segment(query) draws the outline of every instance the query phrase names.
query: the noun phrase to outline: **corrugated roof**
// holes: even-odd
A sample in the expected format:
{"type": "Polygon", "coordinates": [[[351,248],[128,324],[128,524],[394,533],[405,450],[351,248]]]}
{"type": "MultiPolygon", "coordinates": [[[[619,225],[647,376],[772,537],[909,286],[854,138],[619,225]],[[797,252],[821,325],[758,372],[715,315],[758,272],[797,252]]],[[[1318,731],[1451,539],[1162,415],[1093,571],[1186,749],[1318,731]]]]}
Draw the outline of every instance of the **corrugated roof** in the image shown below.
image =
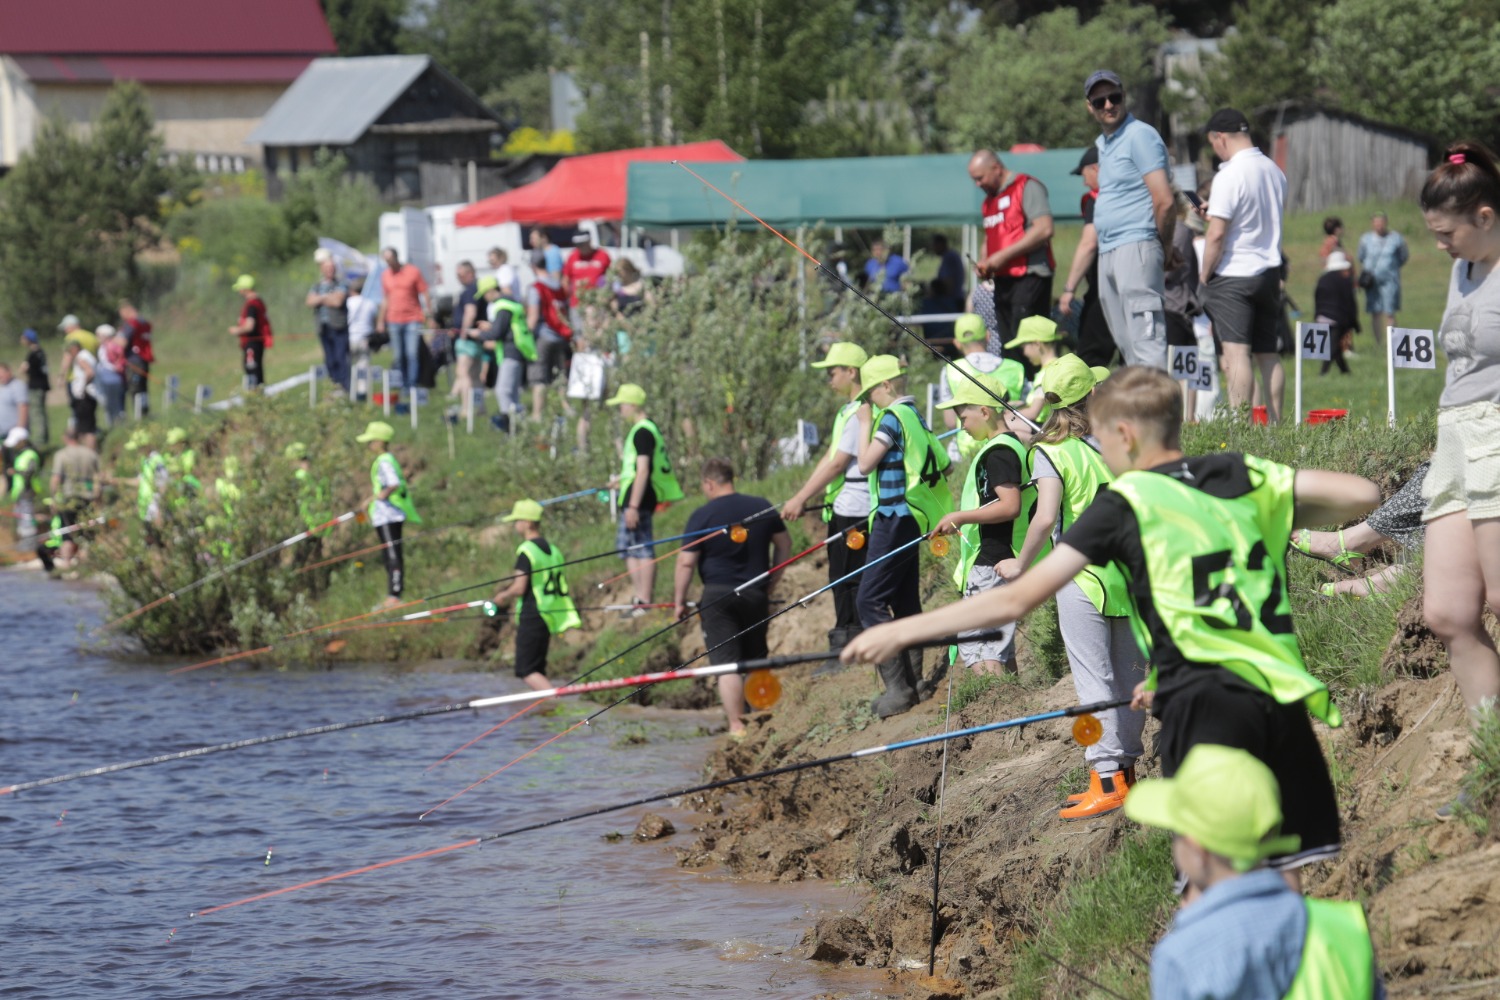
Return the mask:
{"type": "Polygon", "coordinates": [[[337,51],[318,0],[256,0],[252,4],[216,0],[6,0],[0,3],[0,53],[11,55],[79,54],[108,55],[324,55],[337,51]]]}
{"type": "Polygon", "coordinates": [[[131,80],[156,84],[240,83],[290,83],[311,63],[311,56],[251,56],[236,58],[217,56],[79,56],[31,55],[15,57],[15,62],[28,79],[41,83],[110,83],[116,80],[131,80]]]}
{"type": "Polygon", "coordinates": [[[394,55],[353,58],[323,58],[314,60],[268,112],[246,142],[278,146],[346,145],[355,142],[432,63],[426,55],[394,55]]]}

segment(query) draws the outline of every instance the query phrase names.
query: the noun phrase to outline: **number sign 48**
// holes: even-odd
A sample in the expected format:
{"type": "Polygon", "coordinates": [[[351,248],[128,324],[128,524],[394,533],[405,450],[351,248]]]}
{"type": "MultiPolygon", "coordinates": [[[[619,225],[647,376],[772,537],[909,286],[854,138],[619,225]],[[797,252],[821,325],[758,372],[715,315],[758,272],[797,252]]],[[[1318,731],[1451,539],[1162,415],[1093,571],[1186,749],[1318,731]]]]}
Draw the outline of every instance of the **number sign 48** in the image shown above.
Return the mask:
{"type": "Polygon", "coordinates": [[[1436,368],[1434,334],[1429,330],[1393,328],[1389,331],[1389,343],[1393,356],[1394,367],[1399,368],[1432,369],[1436,368]]]}

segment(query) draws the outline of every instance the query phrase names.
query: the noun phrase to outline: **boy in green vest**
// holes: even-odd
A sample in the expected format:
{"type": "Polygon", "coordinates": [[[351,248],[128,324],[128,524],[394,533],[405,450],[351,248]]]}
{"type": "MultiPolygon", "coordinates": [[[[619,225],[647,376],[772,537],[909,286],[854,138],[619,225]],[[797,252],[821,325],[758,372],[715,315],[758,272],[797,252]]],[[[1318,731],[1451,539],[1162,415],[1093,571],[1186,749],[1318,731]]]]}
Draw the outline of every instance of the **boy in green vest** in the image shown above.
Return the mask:
{"type": "Polygon", "coordinates": [[[1270,767],[1281,788],[1286,832],[1300,837],[1301,851],[1270,860],[1295,883],[1295,867],[1337,854],[1340,840],[1337,804],[1322,752],[1307,717],[1309,711],[1334,727],[1342,721],[1325,685],[1307,673],[1294,632],[1286,588],[1285,554],[1293,528],[1354,520],[1381,500],[1377,486],[1362,477],[1321,470],[1297,470],[1248,455],[1220,452],[1189,458],[1180,451],[1181,395],[1171,378],[1157,369],[1130,367],[1119,370],[1097,388],[1090,404],[1092,428],[1108,466],[1119,474],[1061,537],[1051,554],[1002,589],[864,634],[842,654],[846,662],[877,662],[914,643],[1016,620],[1060,590],[1088,566],[1114,563],[1127,582],[1131,621],[1140,649],[1152,659],[1152,671],[1137,688],[1133,708],[1150,708],[1162,723],[1157,740],[1164,775],[1175,775],[1192,746],[1210,742],[1245,749],[1270,767]]]}
{"type": "MultiPolygon", "coordinates": [[[[875,479],[871,494],[871,526],[867,547],[867,568],[862,574],[857,599],[862,626],[867,629],[889,620],[920,614],[919,557],[913,542],[936,527],[941,518],[952,510],[951,494],[943,479],[951,464],[946,451],[922,421],[913,397],[907,393],[903,364],[893,355],[880,355],[869,359],[861,368],[861,398],[868,398],[875,411],[858,410],[862,444],[858,462],[860,472],[875,479]],[[882,558],[903,546],[910,546],[895,558],[882,558]]],[[[871,706],[880,719],[907,711],[919,701],[920,656],[899,651],[876,664],[886,690],[871,706]]]]}
{"type": "Polygon", "coordinates": [[[514,611],[516,628],[515,675],[536,691],[555,687],[546,676],[546,662],[552,636],[581,625],[562,566],[566,560],[561,551],[546,540],[541,533],[542,505],[534,500],[524,499],[516,502],[511,513],[501,520],[513,524],[522,541],[517,550],[514,578],[494,594],[493,603],[503,606],[519,598],[514,611]]]}
{"type": "Polygon", "coordinates": [[[1280,835],[1283,818],[1276,778],[1264,764],[1243,750],[1207,743],[1194,747],[1184,758],[1175,778],[1146,780],[1133,788],[1124,806],[1127,817],[1173,833],[1173,859],[1193,893],[1153,951],[1151,965],[1152,1000],[1206,997],[1262,997],[1295,1000],[1370,1000],[1385,996],[1362,906],[1357,902],[1305,899],[1262,863],[1270,856],[1295,854],[1299,837],[1280,835]]]}
{"type": "MultiPolygon", "coordinates": [[[[303,442],[293,441],[286,446],[283,455],[294,464],[293,475],[298,485],[297,505],[299,517],[308,531],[327,523],[333,516],[328,510],[328,499],[331,487],[328,480],[314,475],[306,446],[303,442]]],[[[316,534],[293,547],[293,565],[299,568],[320,560],[323,540],[321,534],[316,534]]],[[[322,574],[315,574],[314,589],[327,579],[322,574]]]]}
{"type": "Polygon", "coordinates": [[[370,470],[372,496],[367,508],[370,521],[383,545],[383,556],[388,576],[388,596],[378,608],[387,609],[399,606],[404,588],[404,562],[402,548],[402,531],[405,523],[421,524],[421,519],[415,509],[399,463],[389,450],[389,443],[394,437],[394,430],[388,423],[373,420],[355,441],[367,444],[375,457],[370,470]]]}
{"type": "MultiPolygon", "coordinates": [[[[824,360],[811,363],[813,368],[827,369],[830,389],[845,400],[835,416],[826,453],[800,490],[784,506],[781,513],[784,522],[797,519],[803,514],[806,504],[821,491],[823,502],[821,514],[830,536],[865,526],[870,510],[868,478],[859,471],[857,458],[863,444],[856,412],[869,405],[861,401],[860,368],[869,358],[863,347],[847,342],[832,343],[824,360]]],[[[844,580],[832,589],[836,621],[827,634],[832,657],[816,670],[814,676],[843,668],[836,655],[861,628],[857,600],[859,579],[844,580]]],[[[865,564],[866,548],[850,548],[844,535],[827,546],[829,582],[839,581],[865,564]]]]}
{"type": "MultiPolygon", "coordinates": [[[[618,488],[621,513],[617,535],[617,549],[622,553],[632,582],[633,605],[651,604],[653,600],[655,569],[652,524],[655,510],[685,497],[677,479],[661,432],[645,411],[646,393],[638,384],[626,383],[604,404],[620,407],[621,417],[630,424],[622,443],[622,465],[618,475],[611,478],[610,485],[618,488]]],[[[625,614],[638,616],[645,612],[637,609],[625,614]]]]}
{"type": "Polygon", "coordinates": [[[484,318],[479,324],[483,340],[491,345],[500,362],[494,391],[500,414],[491,423],[497,430],[510,431],[511,422],[521,419],[525,412],[521,402],[521,391],[526,365],[537,361],[538,355],[534,336],[527,323],[526,307],[514,299],[492,279],[480,279],[479,286],[485,306],[481,307],[484,318]]]}
{"type": "MultiPolygon", "coordinates": [[[[939,404],[939,409],[954,410],[962,429],[978,446],[962,484],[959,510],[942,516],[935,533],[959,535],[960,557],[953,581],[966,599],[1005,584],[996,567],[1002,560],[1014,558],[1025,539],[1029,519],[1022,503],[1027,464],[1025,446],[1002,426],[1004,412],[989,392],[1006,400],[1010,396],[995,375],[975,373],[991,392],[963,378],[955,378],[950,398],[939,404]]],[[[981,674],[1016,673],[1013,623],[999,637],[978,642],[959,642],[958,656],[969,669],[981,674]]]]}
{"type": "MultiPolygon", "coordinates": [[[[30,445],[28,429],[23,426],[16,426],[9,431],[4,440],[4,449],[15,456],[10,463],[8,496],[16,519],[16,532],[18,548],[24,553],[39,549],[36,517],[38,502],[42,499],[45,489],[40,454],[30,445]]],[[[43,557],[44,567],[49,560],[43,557]]]]}

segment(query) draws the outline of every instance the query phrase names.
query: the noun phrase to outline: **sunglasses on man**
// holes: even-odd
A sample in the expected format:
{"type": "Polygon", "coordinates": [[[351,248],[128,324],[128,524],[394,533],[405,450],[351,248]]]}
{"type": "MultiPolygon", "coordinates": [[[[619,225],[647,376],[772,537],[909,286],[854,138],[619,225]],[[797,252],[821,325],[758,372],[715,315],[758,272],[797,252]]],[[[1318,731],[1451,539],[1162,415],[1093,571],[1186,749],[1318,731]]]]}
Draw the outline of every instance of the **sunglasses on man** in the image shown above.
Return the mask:
{"type": "Polygon", "coordinates": [[[1117,107],[1123,105],[1124,95],[1122,91],[1116,91],[1088,99],[1094,110],[1104,110],[1107,105],[1111,105],[1117,107]]]}

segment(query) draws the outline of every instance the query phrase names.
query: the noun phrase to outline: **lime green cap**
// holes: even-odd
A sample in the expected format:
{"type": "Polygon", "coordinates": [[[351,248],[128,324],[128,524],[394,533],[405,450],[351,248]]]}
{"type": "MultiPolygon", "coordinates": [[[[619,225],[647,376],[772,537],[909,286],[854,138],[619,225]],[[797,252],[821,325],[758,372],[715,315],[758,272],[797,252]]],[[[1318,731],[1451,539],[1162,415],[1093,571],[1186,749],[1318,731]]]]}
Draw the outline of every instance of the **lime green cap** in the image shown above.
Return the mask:
{"type": "Polygon", "coordinates": [[[386,442],[390,442],[394,437],[394,430],[391,425],[382,421],[373,421],[368,423],[364,432],[357,436],[355,440],[360,443],[366,443],[377,440],[386,442]]]}
{"type": "Polygon", "coordinates": [[[905,370],[898,358],[892,355],[877,355],[868,359],[860,368],[861,390],[860,397],[865,396],[876,386],[888,380],[904,376],[905,370]]]}
{"type": "Polygon", "coordinates": [[[255,289],[255,279],[252,275],[246,274],[242,274],[233,282],[232,289],[237,292],[255,289]]]}
{"type": "Polygon", "coordinates": [[[1003,345],[1005,349],[1012,349],[1026,343],[1036,342],[1041,343],[1053,342],[1063,339],[1056,323],[1045,316],[1027,316],[1018,324],[1016,337],[1003,345]]]}
{"type": "Polygon", "coordinates": [[[540,503],[530,499],[522,499],[515,502],[510,514],[502,518],[503,522],[527,521],[534,522],[540,522],[543,516],[544,509],[540,503]]]}
{"type": "Polygon", "coordinates": [[[996,399],[1008,399],[1007,388],[994,372],[981,372],[969,363],[963,360],[954,363],[953,368],[961,370],[948,372],[948,383],[953,398],[936,405],[940,409],[953,409],[963,405],[980,405],[1000,409],[1000,402],[996,399]],[[978,381],[978,386],[967,375],[978,381]]]}
{"type": "Polygon", "coordinates": [[[1245,750],[1212,744],[1198,744],[1188,752],[1174,778],[1144,780],[1131,789],[1124,804],[1125,815],[1138,822],[1188,837],[1211,852],[1229,860],[1238,871],[1246,871],[1270,856],[1292,853],[1300,847],[1299,835],[1280,836],[1283,816],[1276,777],[1265,764],[1245,750]]]}
{"type": "Polygon", "coordinates": [[[295,441],[288,444],[285,448],[283,454],[286,459],[294,461],[301,460],[307,457],[307,448],[305,444],[299,441],[295,441]]]}
{"type": "Polygon", "coordinates": [[[1042,390],[1048,394],[1048,401],[1055,405],[1072,406],[1088,396],[1095,384],[1095,377],[1091,368],[1076,355],[1065,355],[1055,359],[1042,368],[1040,381],[1042,390]]]}
{"type": "Polygon", "coordinates": [[[829,348],[826,356],[823,360],[811,363],[812,368],[844,367],[861,368],[869,358],[867,352],[857,344],[842,341],[833,343],[829,348]]]}
{"type": "Polygon", "coordinates": [[[476,294],[483,295],[491,291],[499,291],[499,285],[497,279],[492,276],[486,276],[478,279],[476,283],[476,294]]]}
{"type": "Polygon", "coordinates": [[[614,395],[605,401],[605,405],[613,406],[627,403],[638,406],[644,405],[646,400],[645,390],[639,385],[632,383],[626,383],[621,385],[614,395]]]}
{"type": "Polygon", "coordinates": [[[954,338],[956,343],[973,343],[987,341],[988,331],[981,316],[974,313],[964,313],[954,322],[954,338]]]}

